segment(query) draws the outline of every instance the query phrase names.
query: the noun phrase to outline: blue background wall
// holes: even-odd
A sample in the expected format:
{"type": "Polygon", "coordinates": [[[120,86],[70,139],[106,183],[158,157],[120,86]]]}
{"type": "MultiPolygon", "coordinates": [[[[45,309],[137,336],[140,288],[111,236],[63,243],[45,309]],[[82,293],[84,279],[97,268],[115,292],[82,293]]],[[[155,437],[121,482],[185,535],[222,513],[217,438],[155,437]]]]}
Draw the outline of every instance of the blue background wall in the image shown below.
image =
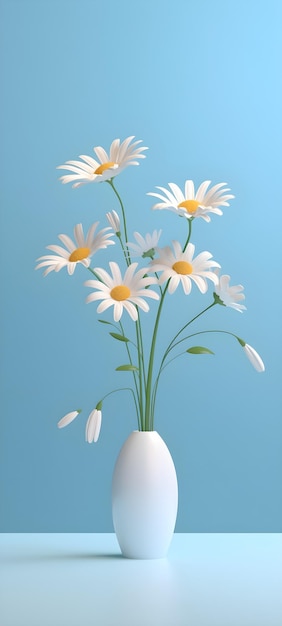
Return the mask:
{"type": "MultiPolygon", "coordinates": [[[[243,314],[218,306],[195,329],[218,327],[235,332],[258,350],[267,365],[265,374],[257,374],[238,345],[223,336],[211,337],[204,343],[217,353],[215,357],[193,357],[174,362],[162,380],[155,424],[171,450],[179,476],[180,500],[177,528],[179,532],[275,532],[282,531],[281,472],[281,88],[279,59],[281,55],[281,2],[208,0],[140,3],[128,0],[117,2],[14,0],[2,2],[2,132],[1,293],[2,372],[1,377],[1,531],[86,531],[112,531],[110,496],[111,479],[116,456],[127,435],[136,427],[133,408],[123,394],[110,397],[104,405],[102,432],[97,446],[84,443],[84,421],[103,393],[120,385],[122,375],[113,371],[122,360],[122,347],[109,338],[106,327],[97,324],[96,305],[85,306],[87,272],[80,266],[71,279],[65,271],[43,278],[41,272],[34,272],[35,261],[61,232],[71,234],[74,225],[81,221],[86,228],[97,219],[105,226],[105,211],[119,208],[107,185],[88,185],[77,190],[59,184],[56,166],[83,153],[90,154],[94,145],[109,146],[112,140],[133,134],[151,148],[139,168],[128,168],[116,181],[129,213],[129,232],[163,228],[163,244],[181,235],[183,223],[170,212],[152,212],[148,191],[172,181],[182,186],[185,179],[227,181],[236,197],[222,217],[213,217],[210,225],[198,219],[192,236],[198,250],[209,249],[233,282],[245,285],[247,311],[243,314]],[[86,411],[65,431],[58,431],[56,423],[67,412],[81,406],[86,411]]],[[[177,300],[179,324],[187,319],[187,300],[179,294],[168,300],[162,322],[161,343],[171,336],[171,320],[177,300]]],[[[210,302],[210,295],[200,296],[194,288],[189,304],[189,316],[210,302]]],[[[95,264],[108,263],[114,248],[95,259],[95,264]]]]}

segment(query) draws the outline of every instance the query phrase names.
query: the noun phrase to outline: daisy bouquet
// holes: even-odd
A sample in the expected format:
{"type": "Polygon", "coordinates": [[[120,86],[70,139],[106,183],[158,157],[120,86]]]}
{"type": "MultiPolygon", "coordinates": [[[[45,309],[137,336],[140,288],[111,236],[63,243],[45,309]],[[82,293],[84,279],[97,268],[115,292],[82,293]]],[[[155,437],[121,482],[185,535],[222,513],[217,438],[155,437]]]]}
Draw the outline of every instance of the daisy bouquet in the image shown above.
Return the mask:
{"type": "MultiPolygon", "coordinates": [[[[221,330],[204,330],[190,333],[190,325],[216,305],[231,307],[241,313],[245,309],[244,302],[243,285],[230,286],[230,275],[220,274],[220,266],[209,251],[195,252],[195,247],[191,240],[193,224],[197,217],[210,223],[211,215],[222,215],[222,207],[229,206],[229,201],[234,197],[224,182],[211,186],[211,181],[204,181],[196,191],[192,180],[186,180],[183,191],[176,183],[169,183],[167,188],[159,187],[147,194],[157,199],[152,210],[170,210],[177,216],[182,218],[186,237],[184,242],[173,240],[170,246],[160,247],[161,230],[143,235],[134,231],[134,242],[128,241],[126,214],[123,202],[115,184],[115,178],[127,167],[139,164],[139,160],[145,158],[146,148],[130,136],[121,143],[119,139],[113,140],[108,154],[103,147],[94,147],[95,156],[81,155],[79,160],[68,161],[57,168],[67,171],[60,179],[63,184],[72,183],[74,189],[86,183],[108,183],[117,199],[118,210],[106,213],[107,226],[99,230],[99,222],[94,222],[85,235],[82,224],[77,224],[74,229],[74,240],[64,233],[58,237],[62,245],[48,245],[51,254],[39,257],[36,269],[44,268],[44,275],[66,268],[69,275],[73,274],[78,264],[82,264],[91,276],[84,284],[90,291],[86,299],[86,303],[99,302],[96,313],[101,314],[112,308],[112,320],[99,319],[100,323],[112,326],[110,336],[122,345],[125,353],[125,362],[117,367],[118,371],[130,372],[132,379],[132,387],[121,388],[130,392],[135,406],[139,431],[154,431],[155,406],[159,382],[164,368],[173,360],[185,352],[192,354],[213,354],[209,349],[201,345],[191,345],[192,338],[210,332],[221,332],[232,336],[239,344],[252,364],[259,373],[265,370],[263,361],[255,349],[234,333],[221,330]],[[184,291],[185,296],[190,297],[192,289],[196,288],[204,295],[212,284],[212,301],[177,331],[156,363],[156,350],[160,320],[167,294],[174,294],[179,289],[184,291]],[[92,266],[92,259],[97,251],[117,244],[122,249],[123,269],[116,261],[110,261],[108,269],[92,266]],[[145,346],[141,312],[147,313],[154,299],[154,324],[149,346],[145,346]],[[133,337],[129,337],[123,326],[123,316],[129,316],[133,324],[133,337]]],[[[115,389],[99,400],[87,419],[85,435],[89,443],[97,441],[100,433],[103,401],[108,396],[122,389],[115,389]]],[[[73,421],[81,411],[76,409],[66,414],[58,423],[59,428],[65,427],[73,421]]]]}

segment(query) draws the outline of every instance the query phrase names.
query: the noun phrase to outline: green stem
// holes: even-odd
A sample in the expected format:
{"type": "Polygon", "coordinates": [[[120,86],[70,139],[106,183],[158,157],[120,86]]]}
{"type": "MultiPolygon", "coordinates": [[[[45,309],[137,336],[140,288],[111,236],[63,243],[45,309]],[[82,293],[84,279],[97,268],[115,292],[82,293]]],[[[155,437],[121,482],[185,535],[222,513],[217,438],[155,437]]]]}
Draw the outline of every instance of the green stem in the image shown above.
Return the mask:
{"type": "MultiPolygon", "coordinates": [[[[156,395],[159,377],[164,360],[166,357],[166,353],[160,367],[159,373],[155,382],[151,399],[151,390],[152,382],[153,366],[155,347],[159,321],[163,303],[166,292],[168,287],[169,281],[168,282],[163,293],[161,289],[161,298],[158,312],[155,325],[150,356],[148,372],[147,386],[146,395],[146,416],[145,420],[147,425],[151,414],[151,427],[153,430],[153,425],[156,395]]],[[[192,231],[192,223],[194,218],[192,216],[188,221],[188,234],[183,250],[184,253],[190,241],[192,231]]],[[[172,343],[175,339],[189,323],[191,323],[205,311],[201,313],[184,326],[175,337],[172,341],[172,343]]],[[[208,307],[206,310],[211,307],[208,307]]]]}
{"type": "Polygon", "coordinates": [[[162,364],[170,350],[173,346],[175,339],[190,325],[197,319],[210,309],[218,303],[214,301],[194,317],[180,329],[171,341],[166,350],[161,364],[162,364]]]}
{"type": "Polygon", "coordinates": [[[124,255],[125,261],[128,267],[130,265],[130,261],[128,257],[128,252],[125,248],[125,247],[123,243],[121,234],[119,232],[118,238],[120,242],[122,249],[124,255]]]}
{"type": "Polygon", "coordinates": [[[183,253],[185,251],[189,243],[191,237],[192,229],[192,221],[195,219],[192,217],[187,220],[188,222],[188,234],[186,242],[183,249],[183,253]]]}
{"type": "Polygon", "coordinates": [[[158,281],[158,286],[160,290],[161,295],[163,295],[163,291],[161,285],[159,283],[159,277],[157,273],[155,271],[155,275],[158,281]]]}
{"type": "Polygon", "coordinates": [[[101,403],[105,400],[104,399],[113,394],[121,391],[128,390],[132,393],[136,409],[138,420],[138,426],[140,431],[141,429],[140,421],[139,419],[138,412],[137,403],[134,391],[132,388],[120,388],[115,390],[114,390],[106,394],[103,397],[100,401],[101,403]]]}
{"type": "Polygon", "coordinates": [[[138,357],[139,379],[139,395],[140,415],[140,419],[143,431],[144,420],[144,416],[143,395],[144,391],[143,390],[143,381],[144,365],[144,361],[142,349],[142,337],[139,316],[136,322],[136,331],[138,348],[137,353],[138,351],[138,357]]]}
{"type": "Polygon", "coordinates": [[[226,334],[235,338],[242,346],[242,340],[235,334],[229,331],[226,331],[218,329],[211,329],[213,330],[199,331],[197,332],[189,335],[183,338],[176,343],[172,346],[171,350],[184,341],[191,338],[192,337],[197,336],[203,334],[213,333],[217,333],[226,334]]]}
{"type": "Polygon", "coordinates": [[[171,341],[166,350],[163,357],[160,365],[158,374],[155,381],[152,395],[153,413],[155,409],[155,405],[157,390],[159,382],[160,376],[164,368],[163,366],[166,359],[170,351],[180,342],[174,343],[178,336],[191,324],[197,319],[210,309],[216,304],[215,300],[214,302],[200,312],[181,328],[171,341]]]}
{"type": "Polygon", "coordinates": [[[150,355],[149,360],[147,381],[146,390],[146,398],[145,421],[145,431],[153,430],[154,422],[154,418],[152,413],[151,398],[152,381],[154,358],[157,335],[160,317],[165,296],[168,288],[169,280],[161,296],[158,310],[157,314],[153,333],[152,340],[150,355]]]}
{"type": "MultiPolygon", "coordinates": [[[[145,373],[143,353],[142,331],[138,311],[138,318],[136,324],[136,329],[137,347],[138,355],[139,377],[139,397],[140,421],[143,429],[143,377],[145,382],[145,373]]],[[[127,233],[126,218],[124,206],[121,197],[118,192],[114,185],[113,178],[112,178],[106,182],[108,182],[112,188],[119,202],[121,208],[123,220],[123,224],[125,243],[125,247],[124,245],[121,236],[119,237],[120,241],[123,251],[125,260],[128,267],[131,265],[131,259],[129,251],[127,245],[128,238],[127,233]]]]}
{"type": "MultiPolygon", "coordinates": [[[[242,340],[235,334],[231,332],[222,330],[212,329],[214,330],[199,331],[195,333],[189,335],[183,338],[176,343],[172,346],[167,354],[178,345],[186,340],[198,335],[210,333],[220,333],[229,335],[233,337],[242,345],[242,340]]],[[[163,366],[164,360],[163,360],[154,386],[153,393],[153,403],[155,404],[157,389],[160,376],[163,371],[172,361],[186,353],[185,351],[180,353],[174,357],[167,363],[163,366]]]]}
{"type": "Polygon", "coordinates": [[[146,388],[146,375],[145,371],[144,354],[143,341],[142,332],[142,328],[140,319],[139,314],[139,310],[137,306],[138,314],[138,320],[137,320],[139,332],[140,346],[141,351],[140,351],[142,358],[142,368],[143,376],[144,388],[146,388]]]}
{"type": "Polygon", "coordinates": [[[86,268],[97,278],[98,281],[99,279],[99,282],[103,282],[93,269],[90,267],[86,268]]]}
{"type": "Polygon", "coordinates": [[[163,366],[160,372],[160,375],[164,369],[171,363],[179,357],[187,353],[186,352],[185,350],[184,352],[182,352],[175,356],[171,359],[164,365],[163,366]]]}
{"type": "MultiPolygon", "coordinates": [[[[135,387],[136,395],[138,400],[138,404],[140,408],[140,401],[138,387],[136,377],[136,373],[137,372],[133,371],[133,375],[135,387]]],[[[125,342],[126,346],[126,348],[130,364],[132,365],[133,364],[129,347],[127,342],[125,342]]],[[[141,420],[140,410],[136,407],[138,423],[139,427],[140,426],[141,420]]],[[[124,330],[121,321],[119,321],[121,331],[123,335],[124,337],[125,335],[124,330]]]]}
{"type": "MultiPolygon", "coordinates": [[[[121,198],[113,182],[113,178],[110,179],[105,182],[108,182],[112,188],[117,197],[121,207],[122,214],[123,220],[123,224],[125,241],[127,242],[128,240],[127,234],[126,219],[124,206],[121,198]]],[[[128,265],[131,263],[130,256],[128,249],[127,248],[127,253],[125,256],[127,264],[128,265]]]]}

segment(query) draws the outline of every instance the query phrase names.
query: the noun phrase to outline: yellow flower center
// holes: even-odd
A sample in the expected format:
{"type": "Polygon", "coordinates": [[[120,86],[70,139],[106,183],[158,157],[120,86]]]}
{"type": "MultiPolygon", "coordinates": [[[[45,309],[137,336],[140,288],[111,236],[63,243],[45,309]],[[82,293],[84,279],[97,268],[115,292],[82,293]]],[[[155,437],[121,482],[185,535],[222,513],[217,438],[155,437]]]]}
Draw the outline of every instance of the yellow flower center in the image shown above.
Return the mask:
{"type": "Polygon", "coordinates": [[[193,268],[191,264],[189,262],[183,261],[178,261],[173,264],[172,269],[179,274],[185,275],[190,274],[193,272],[193,268]]]}
{"type": "Polygon", "coordinates": [[[178,204],[178,208],[185,208],[188,213],[191,214],[195,213],[200,204],[198,201],[192,199],[190,200],[186,200],[178,204]]]}
{"type": "Polygon", "coordinates": [[[90,253],[90,249],[87,247],[80,247],[76,249],[70,254],[69,259],[70,262],[77,262],[82,260],[88,257],[90,253]]]}
{"type": "Polygon", "coordinates": [[[97,167],[95,171],[94,170],[94,174],[99,175],[103,174],[103,172],[110,168],[114,166],[116,164],[113,162],[106,162],[97,167]]]}
{"type": "Polygon", "coordinates": [[[129,288],[125,285],[117,285],[111,290],[110,295],[113,299],[117,301],[121,301],[125,300],[129,297],[131,293],[129,288]]]}

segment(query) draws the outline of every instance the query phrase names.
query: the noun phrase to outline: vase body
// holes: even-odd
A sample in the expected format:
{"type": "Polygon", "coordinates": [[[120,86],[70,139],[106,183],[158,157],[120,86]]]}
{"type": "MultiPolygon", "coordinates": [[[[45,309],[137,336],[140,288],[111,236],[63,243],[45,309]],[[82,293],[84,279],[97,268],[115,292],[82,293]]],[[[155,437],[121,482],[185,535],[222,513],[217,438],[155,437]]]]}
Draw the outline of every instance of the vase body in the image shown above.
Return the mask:
{"type": "Polygon", "coordinates": [[[117,459],[113,475],[112,492],[112,508],[114,529],[122,552],[125,557],[140,559],[151,559],[162,558],[166,556],[174,531],[177,513],[178,499],[178,489],[176,472],[172,458],[166,444],[156,431],[133,431],[124,444],[117,459]]]}

